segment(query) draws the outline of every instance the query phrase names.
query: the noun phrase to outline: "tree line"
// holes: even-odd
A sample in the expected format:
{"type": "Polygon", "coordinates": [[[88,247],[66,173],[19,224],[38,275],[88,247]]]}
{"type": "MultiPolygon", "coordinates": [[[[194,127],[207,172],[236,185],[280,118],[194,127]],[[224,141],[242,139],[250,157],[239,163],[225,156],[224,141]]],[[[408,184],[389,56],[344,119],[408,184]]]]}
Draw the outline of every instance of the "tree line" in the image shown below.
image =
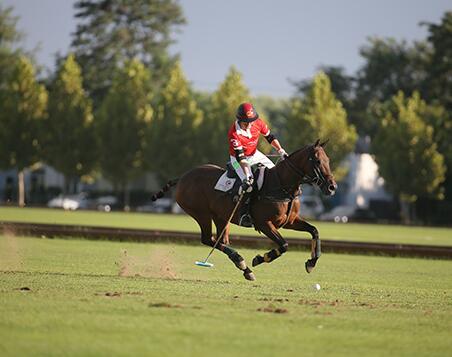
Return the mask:
{"type": "MultiPolygon", "coordinates": [[[[241,74],[233,65],[214,93],[195,91],[183,72],[178,56],[169,56],[168,48],[173,41],[171,34],[186,22],[177,1],[169,0],[128,1],[85,0],[76,2],[78,25],[74,34],[70,53],[57,56],[55,72],[44,78],[37,76],[32,55],[19,48],[20,34],[16,28],[16,19],[9,8],[0,8],[0,104],[0,169],[16,168],[23,179],[23,170],[39,162],[47,163],[63,174],[69,188],[71,181],[101,176],[109,180],[117,191],[127,192],[127,186],[132,180],[146,172],[155,171],[162,180],[177,176],[196,165],[210,162],[223,166],[228,158],[226,133],[233,120],[236,107],[243,101],[254,101],[260,112],[290,152],[319,138],[330,139],[328,151],[336,174],[340,178],[347,172],[340,164],[347,154],[353,151],[358,137],[369,136],[372,140],[371,151],[389,190],[406,202],[452,200],[452,123],[451,64],[452,12],[445,12],[440,24],[427,24],[428,36],[425,41],[410,44],[389,39],[370,38],[360,51],[366,63],[353,75],[347,75],[342,67],[322,66],[313,79],[294,81],[294,96],[288,99],[253,97],[243,81],[241,74]]],[[[24,204],[23,185],[19,184],[20,205],[24,204]]],[[[267,153],[269,148],[264,144],[262,148],[267,153]]]]}
{"type": "MultiPolygon", "coordinates": [[[[452,12],[448,11],[443,14],[440,23],[421,23],[427,30],[427,39],[410,43],[389,38],[369,38],[367,43],[359,51],[365,62],[354,75],[348,75],[342,67],[323,66],[323,70],[330,78],[334,92],[346,111],[349,123],[354,125],[360,137],[367,136],[372,139],[371,151],[379,167],[379,172],[385,180],[386,187],[403,202],[408,203],[414,209],[418,208],[418,213],[426,221],[438,219],[445,223],[449,223],[452,212],[452,114],[452,12]]],[[[312,86],[309,81],[294,82],[302,96],[312,86]]]]}

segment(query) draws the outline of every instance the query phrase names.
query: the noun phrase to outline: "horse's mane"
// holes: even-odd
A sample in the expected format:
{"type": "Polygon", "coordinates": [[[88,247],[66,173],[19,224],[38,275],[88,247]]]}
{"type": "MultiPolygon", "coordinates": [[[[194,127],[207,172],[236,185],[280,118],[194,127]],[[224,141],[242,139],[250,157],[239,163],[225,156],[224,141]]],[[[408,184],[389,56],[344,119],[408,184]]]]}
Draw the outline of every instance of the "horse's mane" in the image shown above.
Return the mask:
{"type": "MultiPolygon", "coordinates": [[[[300,152],[308,150],[313,148],[314,146],[314,144],[308,144],[296,150],[290,154],[289,154],[288,158],[290,158],[296,154],[300,152]]],[[[274,166],[279,166],[282,162],[283,164],[283,160],[281,160],[274,166]]]]}
{"type": "Polygon", "coordinates": [[[290,154],[289,155],[290,158],[292,156],[299,152],[304,151],[308,149],[310,149],[314,147],[314,145],[313,144],[309,144],[307,145],[306,145],[296,150],[290,154]]]}

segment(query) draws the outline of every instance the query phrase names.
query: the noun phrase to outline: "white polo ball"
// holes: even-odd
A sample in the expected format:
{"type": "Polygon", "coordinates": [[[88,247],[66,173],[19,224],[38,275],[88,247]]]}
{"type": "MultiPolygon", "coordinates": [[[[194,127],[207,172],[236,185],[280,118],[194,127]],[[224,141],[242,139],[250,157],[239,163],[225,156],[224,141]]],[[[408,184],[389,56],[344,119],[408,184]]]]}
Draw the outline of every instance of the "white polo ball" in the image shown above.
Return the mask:
{"type": "Polygon", "coordinates": [[[313,289],[317,291],[319,291],[321,288],[320,284],[317,283],[313,285],[313,289]]]}

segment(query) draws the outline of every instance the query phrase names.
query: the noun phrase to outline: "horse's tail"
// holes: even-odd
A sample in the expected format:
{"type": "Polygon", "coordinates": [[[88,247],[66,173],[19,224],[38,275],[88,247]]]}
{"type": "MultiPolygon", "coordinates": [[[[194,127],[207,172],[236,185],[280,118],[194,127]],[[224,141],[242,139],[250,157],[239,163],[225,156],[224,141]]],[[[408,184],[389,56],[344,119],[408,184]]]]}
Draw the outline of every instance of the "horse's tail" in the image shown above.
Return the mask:
{"type": "Polygon", "coordinates": [[[170,188],[176,185],[179,179],[177,178],[178,179],[169,180],[165,186],[163,186],[161,190],[152,195],[151,199],[152,201],[156,201],[158,199],[163,197],[166,192],[170,190],[170,188]]]}

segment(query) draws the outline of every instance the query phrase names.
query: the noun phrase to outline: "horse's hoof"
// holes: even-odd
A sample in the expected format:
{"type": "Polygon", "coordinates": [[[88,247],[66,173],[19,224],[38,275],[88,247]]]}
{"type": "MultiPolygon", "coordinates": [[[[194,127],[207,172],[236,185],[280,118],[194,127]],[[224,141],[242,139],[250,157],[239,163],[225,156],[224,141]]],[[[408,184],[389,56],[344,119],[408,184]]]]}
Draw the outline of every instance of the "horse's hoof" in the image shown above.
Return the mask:
{"type": "Polygon", "coordinates": [[[254,267],[264,262],[264,258],[260,255],[258,255],[254,257],[252,262],[252,266],[254,267]]]}
{"type": "Polygon", "coordinates": [[[251,269],[248,268],[248,267],[244,270],[243,275],[247,281],[248,280],[252,281],[256,280],[255,276],[251,270],[251,269]]]}
{"type": "Polygon", "coordinates": [[[253,272],[244,272],[243,274],[246,280],[253,281],[257,280],[256,279],[255,276],[253,272]]]}
{"type": "Polygon", "coordinates": [[[308,259],[305,263],[305,268],[307,272],[307,273],[311,273],[313,270],[316,264],[317,259],[315,258],[311,259],[308,259]]]}

